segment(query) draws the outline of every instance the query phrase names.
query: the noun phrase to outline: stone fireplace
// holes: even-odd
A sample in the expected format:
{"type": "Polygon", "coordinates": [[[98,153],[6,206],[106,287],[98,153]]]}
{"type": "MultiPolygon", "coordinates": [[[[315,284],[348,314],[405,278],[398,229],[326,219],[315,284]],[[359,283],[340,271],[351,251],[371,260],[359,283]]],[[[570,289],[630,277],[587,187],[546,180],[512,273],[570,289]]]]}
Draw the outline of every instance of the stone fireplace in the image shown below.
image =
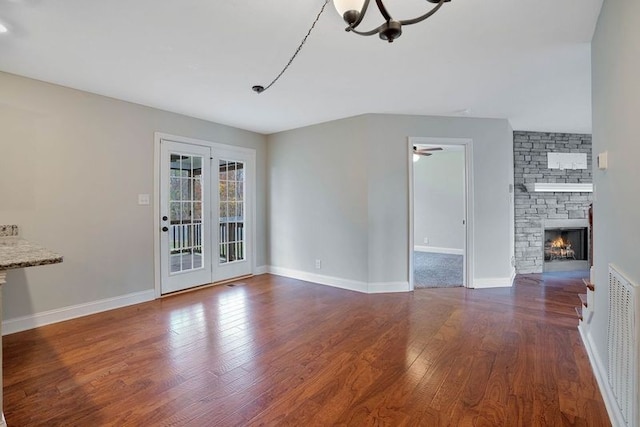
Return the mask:
{"type": "Polygon", "coordinates": [[[515,213],[515,267],[517,273],[540,273],[544,271],[564,271],[589,269],[588,232],[588,212],[592,197],[591,193],[578,191],[539,191],[540,184],[588,184],[592,183],[591,170],[591,135],[584,134],[551,133],[537,132],[514,131],[514,191],[515,213]],[[588,165],[585,169],[573,168],[549,168],[548,153],[585,153],[588,165]],[[558,237],[567,238],[571,242],[556,242],[554,247],[554,240],[558,237]]]}

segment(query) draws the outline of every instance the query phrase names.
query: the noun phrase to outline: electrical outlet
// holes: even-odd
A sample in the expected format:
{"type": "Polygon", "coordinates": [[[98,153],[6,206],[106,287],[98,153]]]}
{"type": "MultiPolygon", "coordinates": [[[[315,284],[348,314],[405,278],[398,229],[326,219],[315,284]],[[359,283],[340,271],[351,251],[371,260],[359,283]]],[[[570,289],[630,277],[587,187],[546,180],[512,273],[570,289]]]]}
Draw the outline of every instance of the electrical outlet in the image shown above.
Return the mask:
{"type": "Polygon", "coordinates": [[[322,267],[322,261],[320,259],[316,259],[315,262],[315,268],[317,269],[321,269],[322,267]]]}
{"type": "Polygon", "coordinates": [[[429,239],[428,237],[424,237],[423,242],[425,244],[429,244],[429,239]]]}

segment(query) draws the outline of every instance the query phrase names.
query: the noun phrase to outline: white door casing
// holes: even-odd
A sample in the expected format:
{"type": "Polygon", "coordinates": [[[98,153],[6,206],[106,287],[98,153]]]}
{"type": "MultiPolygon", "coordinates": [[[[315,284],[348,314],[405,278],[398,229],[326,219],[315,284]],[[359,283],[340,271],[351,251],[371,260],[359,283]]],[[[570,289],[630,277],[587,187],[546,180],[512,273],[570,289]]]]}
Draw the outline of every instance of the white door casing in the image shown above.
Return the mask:
{"type": "Polygon", "coordinates": [[[463,285],[466,287],[473,287],[473,250],[474,246],[473,237],[474,210],[473,199],[473,159],[472,140],[467,138],[433,137],[408,137],[408,168],[409,172],[408,176],[409,186],[409,258],[409,278],[410,290],[414,290],[414,268],[413,255],[415,242],[414,241],[414,179],[413,146],[421,144],[430,145],[459,145],[464,147],[464,155],[465,159],[464,172],[464,216],[462,225],[465,230],[463,269],[463,285]]]}

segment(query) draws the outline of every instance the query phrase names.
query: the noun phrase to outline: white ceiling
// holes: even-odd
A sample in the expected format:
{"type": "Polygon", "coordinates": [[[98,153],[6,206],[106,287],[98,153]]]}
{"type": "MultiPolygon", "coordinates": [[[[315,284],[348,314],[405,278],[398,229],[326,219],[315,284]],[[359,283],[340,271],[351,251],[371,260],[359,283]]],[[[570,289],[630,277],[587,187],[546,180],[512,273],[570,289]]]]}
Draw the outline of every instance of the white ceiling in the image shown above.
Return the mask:
{"type": "MultiPolygon", "coordinates": [[[[364,113],[385,113],[507,118],[515,130],[591,132],[590,42],[603,0],[453,0],[427,21],[404,28],[403,36],[391,44],[374,37],[362,37],[344,32],[344,24],[330,2],[294,64],[271,89],[259,95],[250,91],[253,84],[267,85],[282,69],[307,31],[325,0],[292,1],[288,0],[66,0],[61,2],[38,0],[4,0],[0,2],[0,20],[10,31],[0,35],[0,70],[266,134],[364,113]]],[[[398,19],[410,18],[433,6],[423,0],[387,0],[388,9],[398,19]]],[[[374,1],[369,13],[377,12],[374,1]]]]}

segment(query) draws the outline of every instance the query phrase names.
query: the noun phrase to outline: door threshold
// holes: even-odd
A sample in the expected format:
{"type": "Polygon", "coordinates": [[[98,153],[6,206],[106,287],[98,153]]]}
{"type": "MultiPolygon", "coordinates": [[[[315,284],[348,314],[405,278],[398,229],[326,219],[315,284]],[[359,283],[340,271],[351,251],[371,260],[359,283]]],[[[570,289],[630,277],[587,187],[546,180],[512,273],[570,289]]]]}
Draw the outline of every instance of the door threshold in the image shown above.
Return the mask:
{"type": "Polygon", "coordinates": [[[247,274],[249,275],[244,275],[220,281],[201,285],[186,289],[160,295],[161,300],[163,298],[179,295],[182,294],[196,291],[212,287],[227,284],[233,282],[250,278],[255,276],[252,274],[247,274]]]}

